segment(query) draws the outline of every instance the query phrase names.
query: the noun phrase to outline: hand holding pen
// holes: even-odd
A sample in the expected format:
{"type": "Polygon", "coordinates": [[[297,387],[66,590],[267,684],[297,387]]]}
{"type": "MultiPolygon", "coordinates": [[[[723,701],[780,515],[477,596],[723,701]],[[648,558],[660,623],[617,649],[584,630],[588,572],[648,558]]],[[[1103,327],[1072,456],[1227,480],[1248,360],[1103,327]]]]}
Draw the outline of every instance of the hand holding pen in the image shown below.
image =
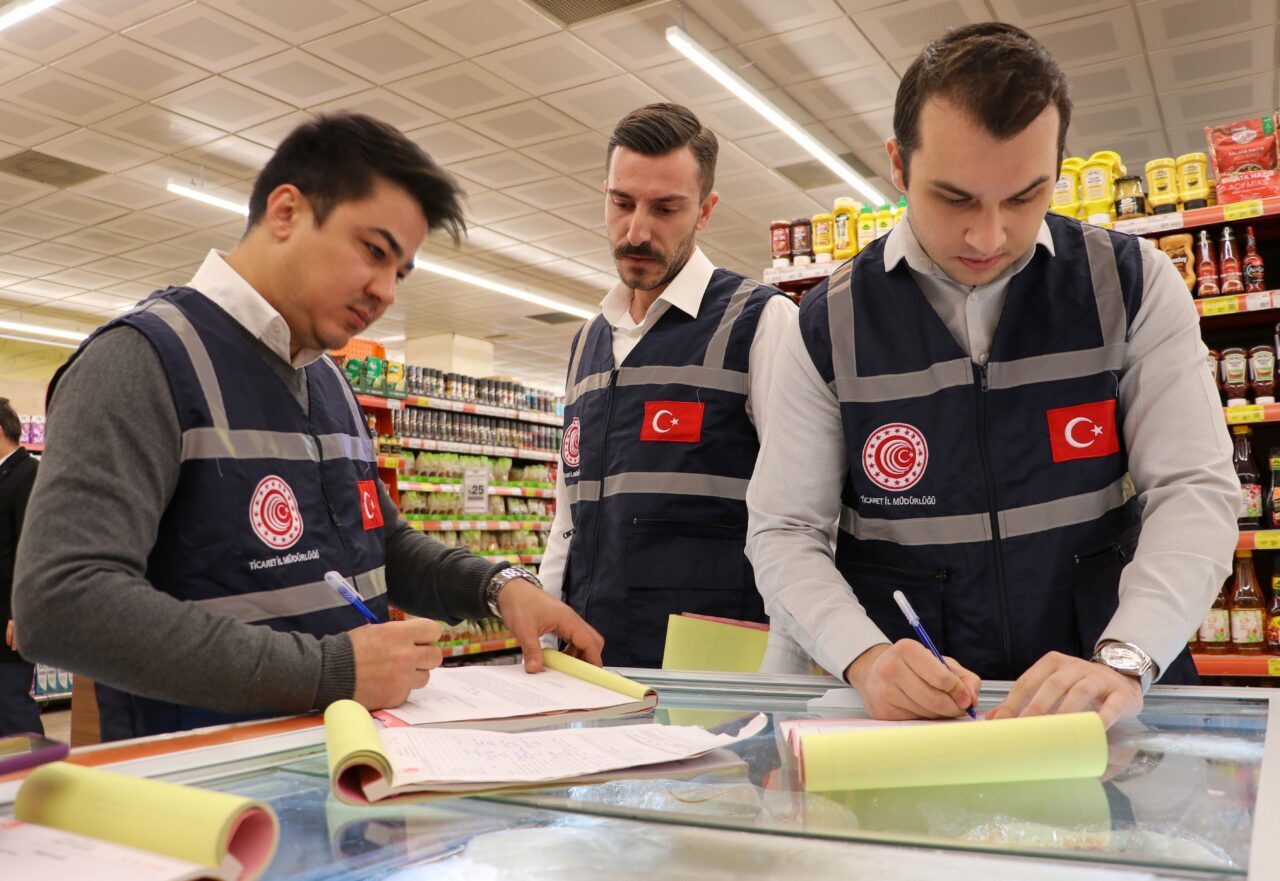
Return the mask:
{"type": "MultiPolygon", "coordinates": [[[[893,595],[894,599],[921,641],[947,671],[953,672],[947,662],[924,629],[919,617],[901,590],[896,590],[893,595]]],[[[975,699],[965,710],[969,717],[976,720],[976,714],[974,706],[976,702],[976,694],[975,699]]]]}

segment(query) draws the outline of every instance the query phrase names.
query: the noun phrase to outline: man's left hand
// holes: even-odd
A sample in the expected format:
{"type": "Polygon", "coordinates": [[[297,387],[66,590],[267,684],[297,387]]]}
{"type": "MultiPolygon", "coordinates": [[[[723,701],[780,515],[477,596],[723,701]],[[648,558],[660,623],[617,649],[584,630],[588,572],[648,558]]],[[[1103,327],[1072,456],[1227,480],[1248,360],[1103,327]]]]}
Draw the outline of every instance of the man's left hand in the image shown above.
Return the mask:
{"type": "Polygon", "coordinates": [[[499,591],[497,603],[504,623],[521,646],[526,672],[539,672],[544,667],[540,637],[554,632],[569,644],[566,653],[598,666],[602,664],[603,637],[568,606],[552,597],[541,588],[524,579],[513,579],[499,591]]]}
{"type": "Polygon", "coordinates": [[[1004,701],[986,715],[987,719],[1058,714],[1097,710],[1106,729],[1122,718],[1136,716],[1144,706],[1140,682],[1099,663],[1050,651],[1017,680],[1004,701]]]}
{"type": "Polygon", "coordinates": [[[16,641],[14,623],[13,619],[8,619],[6,627],[5,642],[8,647],[16,653],[18,650],[18,646],[16,641]]]}

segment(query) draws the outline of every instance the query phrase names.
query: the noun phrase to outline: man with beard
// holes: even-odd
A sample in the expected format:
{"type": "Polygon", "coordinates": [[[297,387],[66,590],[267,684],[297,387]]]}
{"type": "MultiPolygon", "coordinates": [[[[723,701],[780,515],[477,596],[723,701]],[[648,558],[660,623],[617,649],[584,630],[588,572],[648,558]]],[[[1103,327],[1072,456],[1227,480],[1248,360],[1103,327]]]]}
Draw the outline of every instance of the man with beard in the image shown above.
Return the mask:
{"type": "Polygon", "coordinates": [[[601,313],[578,332],[571,348],[556,516],[541,575],[547,590],[563,599],[605,637],[604,663],[620,666],[657,667],[662,661],[668,615],[689,612],[753,621],[767,621],[744,549],[747,514],[744,500],[763,429],[773,357],[784,332],[795,320],[796,307],[775,289],[713,265],[697,246],[697,234],[705,228],[719,197],[712,191],[718,141],[686,107],[655,103],[633,111],[617,124],[608,144],[605,216],[619,280],[601,302],[601,313]]]}

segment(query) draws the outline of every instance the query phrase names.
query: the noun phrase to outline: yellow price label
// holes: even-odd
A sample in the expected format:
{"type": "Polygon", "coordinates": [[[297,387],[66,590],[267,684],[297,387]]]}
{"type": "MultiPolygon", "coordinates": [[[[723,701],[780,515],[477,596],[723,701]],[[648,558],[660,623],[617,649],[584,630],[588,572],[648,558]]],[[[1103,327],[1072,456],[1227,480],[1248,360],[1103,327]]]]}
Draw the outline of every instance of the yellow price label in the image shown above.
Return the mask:
{"type": "Polygon", "coordinates": [[[1225,408],[1227,424],[1238,424],[1253,423],[1265,421],[1265,408],[1261,405],[1245,405],[1225,408]]]}
{"type": "Polygon", "coordinates": [[[1280,549],[1280,531],[1274,530],[1265,530],[1254,533],[1254,541],[1256,549],[1271,550],[1280,549]]]}
{"type": "Polygon", "coordinates": [[[1267,676],[1280,676],[1280,658],[1267,658],[1267,676]]]}
{"type": "Polygon", "coordinates": [[[1225,221],[1236,221],[1261,216],[1263,212],[1263,205],[1261,200],[1248,200],[1223,206],[1224,216],[1225,221]]]}
{"type": "Polygon", "coordinates": [[[1208,316],[1213,316],[1240,312],[1239,298],[1234,296],[1226,296],[1206,299],[1200,302],[1202,314],[1208,316]]]}

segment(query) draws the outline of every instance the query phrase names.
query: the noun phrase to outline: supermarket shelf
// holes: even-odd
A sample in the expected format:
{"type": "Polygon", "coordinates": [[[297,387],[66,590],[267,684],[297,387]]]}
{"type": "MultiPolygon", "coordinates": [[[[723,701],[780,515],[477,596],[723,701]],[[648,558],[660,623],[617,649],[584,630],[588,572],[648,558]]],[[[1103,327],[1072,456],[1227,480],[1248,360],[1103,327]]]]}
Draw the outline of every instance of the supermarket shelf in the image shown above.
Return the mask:
{"type": "Polygon", "coordinates": [[[766,268],[762,274],[762,282],[773,285],[785,291],[794,292],[803,291],[828,278],[840,264],[833,262],[781,268],[766,268]]]}
{"type": "Polygon", "coordinates": [[[1226,222],[1233,222],[1268,216],[1280,215],[1280,197],[1270,197],[1259,200],[1251,200],[1206,208],[1195,209],[1129,220],[1116,221],[1112,226],[1116,231],[1136,235],[1146,235],[1154,233],[1171,233],[1226,222]]]}
{"type": "Polygon", "coordinates": [[[1195,301],[1195,307],[1201,318],[1243,313],[1267,311],[1280,308],[1280,290],[1276,290],[1199,299],[1195,301]]]}
{"type": "Polygon", "coordinates": [[[407,449],[503,457],[534,461],[553,462],[558,459],[557,454],[548,451],[451,442],[402,437],[392,439],[397,445],[407,449]]]}
{"type": "Polygon", "coordinates": [[[406,517],[406,521],[413,528],[420,531],[511,531],[524,530],[547,531],[551,526],[551,519],[504,520],[424,520],[406,517]]]}
{"type": "Polygon", "coordinates": [[[1205,676],[1254,676],[1259,677],[1280,676],[1280,656],[1272,655],[1250,655],[1226,654],[1222,655],[1194,654],[1193,659],[1199,673],[1205,676]]]}
{"type": "Polygon", "coordinates": [[[508,419],[542,425],[561,427],[564,421],[555,414],[456,401],[432,397],[411,395],[403,399],[365,394],[357,394],[357,399],[363,407],[373,409],[399,410],[409,407],[438,410],[508,419]]]}
{"type": "Polygon", "coordinates": [[[1260,405],[1255,404],[1243,406],[1225,407],[1223,409],[1226,420],[1229,425],[1258,423],[1280,422],[1280,404],[1272,404],[1260,405]]]}
{"type": "Polygon", "coordinates": [[[1237,550],[1280,550],[1280,530],[1263,530],[1241,529],[1237,544],[1237,550]]]}
{"type": "Polygon", "coordinates": [[[61,692],[32,695],[35,701],[39,704],[49,703],[54,701],[69,700],[72,698],[72,691],[61,692]]]}
{"type": "Polygon", "coordinates": [[[386,469],[399,470],[403,465],[405,461],[402,457],[396,456],[382,455],[377,457],[377,467],[380,469],[386,469]]]}
{"type": "Polygon", "coordinates": [[[459,646],[442,647],[442,654],[444,658],[468,656],[487,653],[514,649],[519,647],[519,642],[514,639],[503,640],[475,643],[459,646]]]}
{"type": "MultiPolygon", "coordinates": [[[[555,496],[554,490],[550,489],[489,485],[488,490],[489,495],[512,497],[551,499],[555,496]]],[[[398,490],[403,491],[460,493],[464,490],[461,484],[443,483],[410,480],[401,478],[398,482],[398,490]]]]}

